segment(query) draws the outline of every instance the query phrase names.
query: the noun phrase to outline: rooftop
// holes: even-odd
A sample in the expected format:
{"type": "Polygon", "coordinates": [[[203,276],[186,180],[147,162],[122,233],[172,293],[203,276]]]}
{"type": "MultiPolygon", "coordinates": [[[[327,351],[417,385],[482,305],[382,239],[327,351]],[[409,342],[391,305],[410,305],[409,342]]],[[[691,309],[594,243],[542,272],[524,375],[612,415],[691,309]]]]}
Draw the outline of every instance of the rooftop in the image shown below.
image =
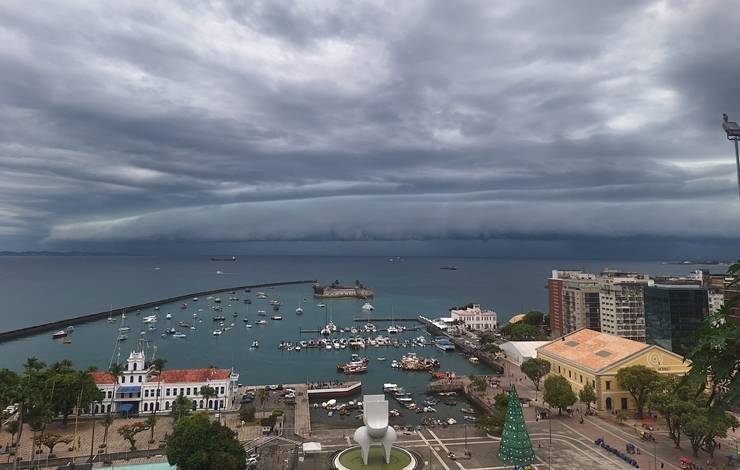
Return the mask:
{"type": "Polygon", "coordinates": [[[598,370],[616,363],[637,352],[650,347],[650,345],[632,340],[587,329],[581,329],[551,342],[539,348],[538,351],[557,357],[593,370],[598,370]]]}
{"type": "Polygon", "coordinates": [[[205,368],[203,369],[180,369],[166,370],[161,373],[161,381],[165,383],[207,382],[208,381],[229,379],[231,371],[227,369],[205,368]]]}
{"type": "Polygon", "coordinates": [[[114,378],[110,373],[101,371],[93,371],[88,373],[93,379],[96,384],[115,384],[116,380],[114,378]]]}

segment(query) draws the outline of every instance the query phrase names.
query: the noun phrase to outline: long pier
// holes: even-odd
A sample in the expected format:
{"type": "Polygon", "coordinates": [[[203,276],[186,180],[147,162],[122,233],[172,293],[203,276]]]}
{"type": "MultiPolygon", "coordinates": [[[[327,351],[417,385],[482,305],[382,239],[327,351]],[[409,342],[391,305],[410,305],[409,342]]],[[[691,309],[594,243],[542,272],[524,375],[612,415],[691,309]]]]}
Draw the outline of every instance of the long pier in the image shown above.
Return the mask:
{"type": "MultiPolygon", "coordinates": [[[[416,317],[394,317],[396,318],[388,317],[371,317],[369,322],[419,322],[419,319],[416,317]]],[[[368,322],[368,317],[357,317],[353,318],[353,322],[368,322]]]]}
{"type": "Polygon", "coordinates": [[[92,322],[107,318],[110,316],[119,316],[124,313],[145,309],[194,298],[207,296],[213,294],[248,289],[254,289],[276,287],[291,285],[308,284],[313,284],[317,282],[316,280],[298,280],[279,282],[237,286],[222,288],[190,293],[130,306],[118,308],[100,312],[78,316],[56,321],[22,328],[4,332],[0,332],[0,342],[34,335],[43,332],[61,329],[71,325],[78,325],[92,322]]]}

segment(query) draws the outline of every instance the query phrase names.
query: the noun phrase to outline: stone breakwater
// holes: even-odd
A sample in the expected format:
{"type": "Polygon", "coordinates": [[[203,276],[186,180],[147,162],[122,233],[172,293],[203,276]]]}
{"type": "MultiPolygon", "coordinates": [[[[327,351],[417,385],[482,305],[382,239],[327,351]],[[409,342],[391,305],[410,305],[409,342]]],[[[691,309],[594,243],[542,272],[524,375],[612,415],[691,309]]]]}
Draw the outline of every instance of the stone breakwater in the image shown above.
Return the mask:
{"type": "Polygon", "coordinates": [[[247,285],[229,287],[190,293],[130,306],[117,308],[110,310],[77,316],[53,322],[45,323],[4,332],[0,332],[0,342],[30,336],[44,332],[62,329],[72,325],[76,325],[93,322],[113,316],[119,316],[122,314],[155,307],[170,303],[188,300],[197,297],[203,297],[214,294],[247,289],[254,289],[274,287],[302,284],[314,284],[316,280],[299,280],[297,281],[289,281],[247,285]]]}
{"type": "Polygon", "coordinates": [[[328,287],[314,286],[314,298],[353,298],[366,299],[374,296],[374,293],[372,289],[365,288],[345,287],[328,287]]]}

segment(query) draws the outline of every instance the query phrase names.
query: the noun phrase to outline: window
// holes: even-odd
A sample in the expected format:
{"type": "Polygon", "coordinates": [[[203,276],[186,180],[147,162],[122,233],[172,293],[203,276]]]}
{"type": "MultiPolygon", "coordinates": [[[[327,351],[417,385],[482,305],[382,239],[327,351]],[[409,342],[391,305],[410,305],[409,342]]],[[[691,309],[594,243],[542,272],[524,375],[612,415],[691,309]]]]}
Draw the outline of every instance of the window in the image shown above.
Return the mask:
{"type": "Polygon", "coordinates": [[[569,369],[568,374],[569,378],[571,378],[571,372],[569,369]]]}
{"type": "Polygon", "coordinates": [[[133,365],[133,370],[136,371],[137,369],[137,365],[139,364],[135,363],[133,365]]]}
{"type": "Polygon", "coordinates": [[[191,389],[189,386],[187,389],[187,393],[185,393],[189,396],[191,393],[191,389]]]}
{"type": "Polygon", "coordinates": [[[149,390],[145,390],[144,393],[145,398],[149,396],[149,390]]]}
{"type": "Polygon", "coordinates": [[[558,373],[562,372],[561,371],[561,368],[558,364],[558,373]]]}
{"type": "Polygon", "coordinates": [[[128,368],[128,364],[127,362],[124,366],[124,370],[126,370],[127,372],[128,368]]]}
{"type": "Polygon", "coordinates": [[[168,401],[166,402],[165,403],[165,410],[169,410],[170,406],[170,402],[168,401]]]}
{"type": "Polygon", "coordinates": [[[606,380],[605,385],[606,390],[610,390],[611,388],[611,382],[606,380]]]}
{"type": "Polygon", "coordinates": [[[222,387],[224,386],[220,387],[220,393],[222,394],[226,393],[224,391],[224,387],[222,387]]]}
{"type": "Polygon", "coordinates": [[[161,394],[160,392],[162,391],[158,388],[156,391],[156,395],[158,398],[161,394]]]}
{"type": "Polygon", "coordinates": [[[141,383],[142,383],[142,378],[141,374],[138,378],[138,382],[141,383]]]}
{"type": "Polygon", "coordinates": [[[135,377],[131,376],[130,377],[129,383],[133,383],[134,382],[134,378],[135,377]]]}
{"type": "Polygon", "coordinates": [[[621,409],[626,410],[628,407],[628,399],[626,398],[621,398],[621,409]]]}
{"type": "Polygon", "coordinates": [[[582,384],[583,380],[583,376],[581,374],[579,377],[579,380],[582,384]]]}
{"type": "Polygon", "coordinates": [[[180,389],[180,395],[184,395],[185,389],[186,388],[182,387],[180,389]]]}
{"type": "Polygon", "coordinates": [[[167,388],[166,391],[166,396],[170,396],[170,388],[167,388]]]}
{"type": "Polygon", "coordinates": [[[108,399],[112,398],[112,391],[107,391],[107,397],[108,399]]]}

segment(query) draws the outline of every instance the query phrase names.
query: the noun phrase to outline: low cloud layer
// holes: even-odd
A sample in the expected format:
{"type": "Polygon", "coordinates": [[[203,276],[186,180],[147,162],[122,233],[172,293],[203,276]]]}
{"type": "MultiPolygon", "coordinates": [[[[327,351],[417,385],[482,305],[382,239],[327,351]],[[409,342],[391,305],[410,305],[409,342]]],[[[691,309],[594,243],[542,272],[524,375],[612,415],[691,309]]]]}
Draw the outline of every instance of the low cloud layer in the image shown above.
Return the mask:
{"type": "Polygon", "coordinates": [[[20,246],[63,246],[67,243],[372,240],[445,240],[609,238],[740,239],[740,216],[732,150],[719,128],[722,111],[740,115],[739,44],[733,40],[740,22],[720,1],[674,2],[414,2],[288,1],[195,3],[82,2],[0,3],[0,242],[20,246]]]}

